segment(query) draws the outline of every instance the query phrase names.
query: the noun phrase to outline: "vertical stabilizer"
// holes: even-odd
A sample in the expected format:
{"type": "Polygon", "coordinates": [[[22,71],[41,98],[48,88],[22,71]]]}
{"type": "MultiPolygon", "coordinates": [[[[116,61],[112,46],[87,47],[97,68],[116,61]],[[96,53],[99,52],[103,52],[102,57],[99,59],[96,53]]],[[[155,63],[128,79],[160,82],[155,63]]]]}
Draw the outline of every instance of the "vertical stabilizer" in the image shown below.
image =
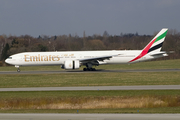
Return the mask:
{"type": "Polygon", "coordinates": [[[147,53],[151,53],[151,54],[155,53],[160,52],[161,49],[166,36],[168,29],[167,28],[163,28],[150,42],[144,49],[142,50],[146,49],[147,46],[148,48],[148,49],[147,53]]]}
{"type": "Polygon", "coordinates": [[[137,57],[130,61],[128,62],[132,62],[137,60],[141,58],[147,54],[150,53],[150,54],[154,54],[160,52],[161,49],[167,33],[168,29],[167,28],[163,28],[149,43],[142,51],[137,57]]]}

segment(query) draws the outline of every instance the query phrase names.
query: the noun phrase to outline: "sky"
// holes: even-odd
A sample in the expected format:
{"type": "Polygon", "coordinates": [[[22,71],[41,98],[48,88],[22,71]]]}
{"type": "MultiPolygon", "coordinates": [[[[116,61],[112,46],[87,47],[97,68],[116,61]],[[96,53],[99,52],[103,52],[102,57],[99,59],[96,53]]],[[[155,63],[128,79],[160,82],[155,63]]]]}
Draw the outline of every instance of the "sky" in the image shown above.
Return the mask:
{"type": "Polygon", "coordinates": [[[4,34],[9,35],[14,35],[18,36],[23,35],[29,35],[34,37],[38,37],[40,35],[46,35],[50,36],[59,35],[74,35],[83,36],[84,30],[87,37],[95,34],[103,35],[104,31],[106,31],[111,35],[120,35],[120,33],[137,33],[141,35],[153,35],[154,33],[159,31],[163,28],[176,29],[174,30],[180,31],[180,0],[0,0],[0,35],[4,34]]]}

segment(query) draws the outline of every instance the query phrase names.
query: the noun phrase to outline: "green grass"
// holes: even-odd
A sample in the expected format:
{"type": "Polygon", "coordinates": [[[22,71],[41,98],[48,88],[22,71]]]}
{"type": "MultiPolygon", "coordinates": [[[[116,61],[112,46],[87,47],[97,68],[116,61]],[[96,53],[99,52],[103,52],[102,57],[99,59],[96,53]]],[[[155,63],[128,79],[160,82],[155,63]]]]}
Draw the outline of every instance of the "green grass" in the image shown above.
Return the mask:
{"type": "Polygon", "coordinates": [[[129,72],[126,73],[122,72],[115,73],[117,72],[111,72],[109,73],[75,73],[67,74],[69,73],[57,74],[14,74],[10,75],[4,74],[6,75],[1,74],[0,77],[0,86],[1,88],[20,87],[50,87],[71,86],[113,86],[134,85],[180,85],[180,72],[137,72],[133,73],[129,72]]]}
{"type": "Polygon", "coordinates": [[[168,60],[152,61],[142,62],[131,64],[115,64],[99,66],[98,68],[102,69],[117,70],[122,70],[137,69],[179,69],[180,67],[180,59],[176,59],[174,60],[168,60]]]}
{"type": "MultiPolygon", "coordinates": [[[[169,60],[153,61],[143,62],[132,64],[117,64],[105,65],[101,65],[95,68],[98,69],[115,70],[120,70],[137,69],[171,69],[180,68],[180,59],[176,59],[174,60],[169,60]]],[[[24,67],[20,67],[21,71],[49,71],[53,70],[51,71],[55,71],[64,70],[59,66],[30,66],[26,67],[22,66],[24,67]]],[[[4,67],[0,67],[0,71],[16,71],[17,69],[13,66],[8,66],[4,67]]],[[[81,70],[84,68],[82,67],[79,69],[81,70]]]]}

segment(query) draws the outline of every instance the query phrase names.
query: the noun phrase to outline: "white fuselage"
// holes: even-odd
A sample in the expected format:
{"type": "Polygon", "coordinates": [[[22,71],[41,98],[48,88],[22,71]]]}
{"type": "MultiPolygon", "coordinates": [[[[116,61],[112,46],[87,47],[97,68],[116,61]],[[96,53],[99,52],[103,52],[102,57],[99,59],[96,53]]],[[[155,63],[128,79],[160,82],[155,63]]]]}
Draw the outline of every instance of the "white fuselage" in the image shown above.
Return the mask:
{"type": "MultiPolygon", "coordinates": [[[[6,63],[7,63],[18,66],[28,66],[47,65],[63,65],[65,61],[70,60],[77,60],[86,59],[104,56],[111,55],[109,56],[114,55],[112,58],[106,59],[102,61],[98,61],[100,65],[101,64],[123,64],[128,63],[133,59],[138,56],[141,52],[141,50],[113,50],[109,51],[76,51],[58,52],[27,52],[16,54],[9,57],[12,59],[6,59],[6,63]]],[[[131,63],[143,61],[150,60],[158,57],[154,57],[149,55],[146,55],[141,58],[131,63]]],[[[161,57],[163,56],[158,56],[161,57]]]]}

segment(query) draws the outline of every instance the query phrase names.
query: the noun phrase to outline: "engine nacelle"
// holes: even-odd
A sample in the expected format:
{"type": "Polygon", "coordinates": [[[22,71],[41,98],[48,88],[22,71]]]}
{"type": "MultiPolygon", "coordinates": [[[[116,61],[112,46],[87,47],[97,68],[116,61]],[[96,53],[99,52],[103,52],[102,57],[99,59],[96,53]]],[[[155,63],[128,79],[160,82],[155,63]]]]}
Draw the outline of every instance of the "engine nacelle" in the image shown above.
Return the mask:
{"type": "Polygon", "coordinates": [[[71,69],[79,69],[80,65],[80,64],[79,60],[67,60],[69,61],[65,61],[64,64],[63,68],[68,70],[71,69]]]}

